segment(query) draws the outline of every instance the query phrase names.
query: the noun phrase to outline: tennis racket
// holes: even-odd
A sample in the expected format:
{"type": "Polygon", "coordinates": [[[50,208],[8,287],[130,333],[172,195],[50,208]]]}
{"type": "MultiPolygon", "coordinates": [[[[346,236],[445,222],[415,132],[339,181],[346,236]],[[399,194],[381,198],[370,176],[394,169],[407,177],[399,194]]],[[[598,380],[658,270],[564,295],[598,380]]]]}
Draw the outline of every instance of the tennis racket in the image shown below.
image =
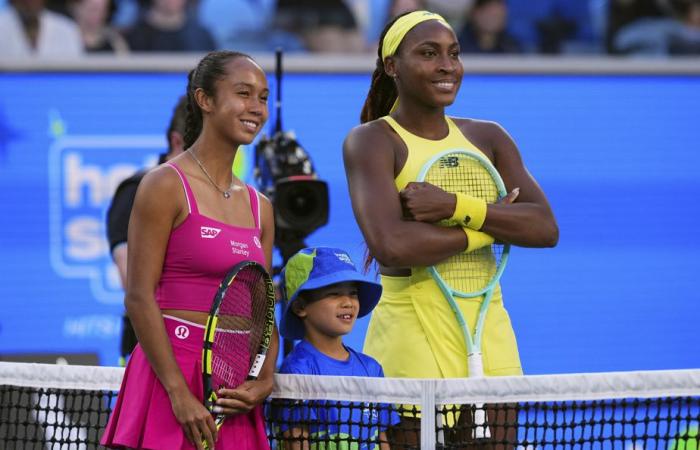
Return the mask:
{"type": "Polygon", "coordinates": [[[213,413],[218,430],[227,416],[214,412],[217,398],[216,392],[221,388],[234,389],[247,380],[252,380],[257,378],[264,363],[273,333],[275,305],[274,287],[270,276],[262,265],[251,261],[244,261],[235,265],[223,279],[213,300],[206,326],[202,360],[203,385],[204,389],[203,397],[204,405],[213,413]]]}
{"type": "MultiPolygon", "coordinates": [[[[494,289],[504,270],[509,251],[509,245],[497,242],[468,253],[460,253],[429,267],[428,271],[437,283],[454,313],[463,333],[467,352],[467,365],[469,377],[483,377],[484,373],[481,346],[481,341],[485,319],[494,289]],[[474,298],[483,296],[473,336],[459,306],[459,299],[474,298]]],[[[432,184],[450,193],[463,193],[482,199],[488,203],[494,203],[507,194],[504,183],[493,164],[483,155],[474,151],[460,149],[445,151],[435,156],[424,165],[417,180],[432,184]]],[[[481,404],[477,404],[474,414],[474,438],[490,438],[490,431],[486,423],[486,412],[481,404]]],[[[449,220],[443,220],[439,224],[445,226],[454,226],[458,224],[449,220]]]]}

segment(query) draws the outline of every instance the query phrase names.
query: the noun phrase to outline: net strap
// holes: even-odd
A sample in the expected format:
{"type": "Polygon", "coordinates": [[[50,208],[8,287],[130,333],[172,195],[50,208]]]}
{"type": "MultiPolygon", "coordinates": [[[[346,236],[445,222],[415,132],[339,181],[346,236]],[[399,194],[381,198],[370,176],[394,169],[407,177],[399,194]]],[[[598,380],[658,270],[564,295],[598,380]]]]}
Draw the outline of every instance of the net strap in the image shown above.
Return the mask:
{"type": "MultiPolygon", "coordinates": [[[[276,374],[271,398],[299,398],[411,404],[419,405],[426,401],[426,397],[431,397],[436,405],[456,403],[509,403],[533,400],[543,401],[665,397],[672,396],[700,396],[700,369],[672,370],[546,375],[512,376],[462,379],[437,379],[433,380],[401,378],[331,377],[308,375],[276,374]]],[[[124,369],[115,367],[80,366],[0,362],[0,384],[9,385],[47,388],[115,391],[119,389],[124,369]]]]}

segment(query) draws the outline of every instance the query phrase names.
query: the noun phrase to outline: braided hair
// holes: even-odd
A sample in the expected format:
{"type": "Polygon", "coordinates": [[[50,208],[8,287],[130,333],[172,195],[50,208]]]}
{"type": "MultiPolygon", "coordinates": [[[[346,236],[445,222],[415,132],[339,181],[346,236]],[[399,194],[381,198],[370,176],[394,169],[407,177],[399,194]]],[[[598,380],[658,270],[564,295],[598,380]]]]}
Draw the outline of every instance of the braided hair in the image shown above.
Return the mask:
{"type": "Polygon", "coordinates": [[[215,83],[226,75],[225,65],[231,60],[240,57],[253,58],[243,53],[231,51],[215,51],[207,54],[198,64],[196,68],[190,71],[188,75],[187,96],[187,112],[185,121],[184,142],[184,146],[186,149],[192,146],[199,136],[202,130],[203,124],[203,118],[202,111],[197,102],[195,96],[196,89],[202,89],[207,96],[213,97],[215,94],[215,83]]]}
{"type": "MultiPolygon", "coordinates": [[[[409,14],[414,11],[409,11],[396,17],[386,24],[381,34],[378,46],[378,56],[375,69],[372,75],[371,85],[360,115],[360,122],[364,123],[375,120],[388,114],[397,98],[398,94],[394,80],[385,73],[382,55],[382,49],[385,37],[388,31],[395,22],[402,16],[409,14]]],[[[363,269],[365,273],[368,272],[376,261],[370,252],[368,247],[365,246],[363,269]]]]}
{"type": "Polygon", "coordinates": [[[382,51],[385,35],[394,23],[402,16],[409,14],[414,11],[409,11],[396,17],[387,23],[381,34],[378,47],[378,57],[376,63],[376,67],[372,75],[371,85],[361,112],[360,119],[361,124],[380,118],[388,114],[398,96],[398,93],[393,79],[386,74],[382,55],[382,51]]]}

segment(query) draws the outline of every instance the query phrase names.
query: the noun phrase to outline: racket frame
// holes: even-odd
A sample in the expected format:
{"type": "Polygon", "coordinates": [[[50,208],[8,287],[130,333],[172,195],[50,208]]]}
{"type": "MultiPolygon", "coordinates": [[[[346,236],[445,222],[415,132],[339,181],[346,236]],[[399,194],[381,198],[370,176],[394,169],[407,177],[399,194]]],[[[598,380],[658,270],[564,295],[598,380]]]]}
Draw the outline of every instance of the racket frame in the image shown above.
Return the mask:
{"type": "Polygon", "coordinates": [[[215,417],[218,429],[221,425],[226,416],[213,411],[217,399],[216,390],[212,387],[213,357],[213,346],[220,307],[228,289],[242,270],[253,265],[263,276],[266,287],[266,324],[259,347],[248,374],[246,380],[253,380],[258,377],[267,355],[273,335],[275,319],[275,293],[273,281],[265,268],[259,263],[252,261],[242,261],[231,268],[221,282],[212,303],[206,324],[203,345],[202,359],[203,401],[204,405],[215,417]]]}
{"type": "MultiPolygon", "coordinates": [[[[494,290],[502,275],[509,256],[510,244],[504,244],[499,266],[487,286],[474,292],[462,292],[451,288],[445,281],[433,265],[427,267],[427,270],[433,278],[443,294],[453,312],[462,332],[467,353],[467,373],[470,378],[484,377],[483,360],[481,349],[481,341],[485,319],[493,294],[494,290]],[[484,295],[479,310],[473,337],[455,297],[464,298],[474,298],[484,295]]],[[[489,174],[494,182],[499,195],[499,200],[507,195],[506,187],[499,173],[490,160],[480,153],[472,150],[462,149],[448,149],[433,156],[423,165],[417,177],[417,181],[424,182],[428,172],[433,165],[450,154],[461,153],[477,160],[489,174]]],[[[486,412],[483,408],[483,404],[476,404],[474,414],[474,437],[478,439],[490,437],[490,431],[486,425],[486,412]]]]}

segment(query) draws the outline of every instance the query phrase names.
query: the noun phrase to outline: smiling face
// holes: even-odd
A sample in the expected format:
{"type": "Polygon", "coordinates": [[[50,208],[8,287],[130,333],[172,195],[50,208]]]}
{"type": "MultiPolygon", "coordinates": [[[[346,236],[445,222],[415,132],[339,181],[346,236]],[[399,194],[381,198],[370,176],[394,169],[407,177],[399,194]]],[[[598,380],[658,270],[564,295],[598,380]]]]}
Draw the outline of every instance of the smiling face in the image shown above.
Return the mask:
{"type": "Polygon", "coordinates": [[[354,282],[343,282],[334,284],[321,288],[302,292],[300,300],[293,305],[293,310],[304,322],[306,331],[305,336],[310,342],[336,340],[351,332],[359,312],[358,285],[354,282]]]}
{"type": "Polygon", "coordinates": [[[385,72],[390,76],[395,77],[398,93],[402,102],[411,101],[431,107],[444,107],[453,103],[460,87],[464,71],[460,56],[460,48],[455,34],[449,27],[436,20],[430,20],[419,24],[407,33],[400,45],[396,55],[385,58],[385,72]]]}
{"type": "Polygon", "coordinates": [[[199,94],[202,107],[210,126],[214,127],[217,133],[235,144],[250,144],[261,129],[269,116],[268,105],[269,90],[265,73],[255,62],[246,57],[236,57],[225,63],[226,75],[216,81],[214,97],[207,97],[200,89],[199,94]]]}

